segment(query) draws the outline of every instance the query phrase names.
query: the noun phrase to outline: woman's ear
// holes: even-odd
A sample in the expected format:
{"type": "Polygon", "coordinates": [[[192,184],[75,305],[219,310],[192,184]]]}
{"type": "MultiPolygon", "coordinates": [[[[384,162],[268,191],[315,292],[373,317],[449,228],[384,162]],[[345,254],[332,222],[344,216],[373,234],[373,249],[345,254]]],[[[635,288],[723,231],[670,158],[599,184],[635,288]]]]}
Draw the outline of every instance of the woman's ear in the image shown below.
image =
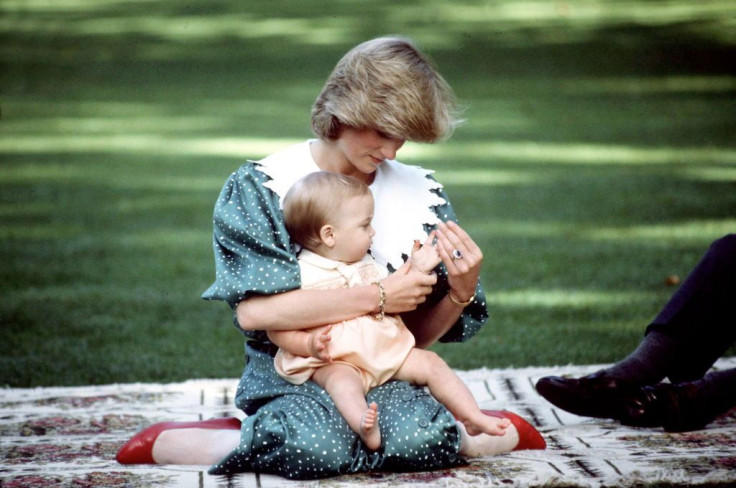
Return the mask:
{"type": "Polygon", "coordinates": [[[334,247],[335,243],[334,229],[333,225],[325,224],[320,229],[319,235],[320,239],[324,245],[330,248],[334,247]]]}

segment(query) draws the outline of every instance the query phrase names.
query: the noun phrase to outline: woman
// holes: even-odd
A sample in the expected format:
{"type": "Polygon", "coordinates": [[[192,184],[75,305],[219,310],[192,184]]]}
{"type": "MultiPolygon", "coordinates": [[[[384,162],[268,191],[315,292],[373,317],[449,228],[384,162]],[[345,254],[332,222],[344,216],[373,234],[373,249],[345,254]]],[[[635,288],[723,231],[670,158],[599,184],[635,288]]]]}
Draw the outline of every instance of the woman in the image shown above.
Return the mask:
{"type": "Polygon", "coordinates": [[[209,470],[213,475],[254,470],[296,479],[312,479],[365,470],[422,470],[463,465],[463,455],[493,454],[517,448],[543,448],[544,440],[527,422],[508,412],[495,412],[513,421],[505,436],[468,436],[447,410],[421,389],[402,382],[389,382],[369,392],[367,399],[381,406],[382,450],[366,450],[344,420],[325,391],[312,382],[295,386],[278,377],[273,366],[274,345],[266,339],[266,331],[302,329],[337,322],[373,312],[400,313],[416,339],[416,346],[425,348],[437,341],[464,341],[470,339],[487,319],[485,300],[479,281],[482,253],[466,232],[453,222],[456,218],[441,185],[420,168],[403,165],[393,160],[405,141],[434,142],[449,136],[457,122],[452,90],[425,57],[405,38],[379,38],[359,45],[345,55],[333,71],[312,108],[312,127],[318,138],[287,148],[258,162],[244,164],[225,184],[214,210],[214,245],[217,271],[215,282],[205,293],[203,298],[225,300],[235,309],[235,324],[245,332],[248,361],[236,394],[236,403],[247,415],[240,430],[220,419],[197,423],[158,423],[135,436],[118,454],[119,461],[191,464],[216,464],[209,470]],[[377,232],[371,251],[374,258],[394,272],[381,282],[383,290],[373,285],[334,290],[300,290],[299,264],[282,219],[280,201],[294,181],[307,174],[322,169],[355,177],[370,186],[376,201],[373,225],[377,232]],[[412,270],[402,259],[410,254],[414,239],[424,242],[432,228],[453,252],[441,252],[443,263],[435,276],[412,270]]]}

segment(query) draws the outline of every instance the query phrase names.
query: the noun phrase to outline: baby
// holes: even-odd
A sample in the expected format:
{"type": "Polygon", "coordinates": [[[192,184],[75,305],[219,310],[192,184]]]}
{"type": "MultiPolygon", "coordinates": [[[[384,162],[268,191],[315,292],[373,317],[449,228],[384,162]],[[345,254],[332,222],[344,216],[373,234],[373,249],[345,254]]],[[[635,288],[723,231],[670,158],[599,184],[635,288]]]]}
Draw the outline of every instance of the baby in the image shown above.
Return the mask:
{"type": "MultiPolygon", "coordinates": [[[[324,388],[333,400],[338,410],[369,449],[376,450],[381,447],[381,436],[378,420],[378,406],[374,403],[368,405],[365,396],[370,389],[393,379],[428,387],[431,394],[449,410],[472,437],[479,434],[503,435],[510,424],[509,420],[484,415],[466,385],[436,353],[415,347],[414,337],[399,316],[384,314],[385,293],[380,281],[389,273],[368,254],[375,232],[371,225],[374,208],[373,196],[368,186],[353,178],[337,173],[321,171],[306,176],[295,183],[284,197],[283,208],[285,223],[292,239],[302,247],[298,257],[303,288],[322,289],[371,285],[377,285],[379,306],[378,313],[306,330],[268,331],[269,339],[280,348],[274,359],[277,373],[291,383],[301,384],[311,379],[324,388]]],[[[423,246],[416,240],[410,257],[411,267],[430,274],[441,261],[431,233],[423,246]]]]}

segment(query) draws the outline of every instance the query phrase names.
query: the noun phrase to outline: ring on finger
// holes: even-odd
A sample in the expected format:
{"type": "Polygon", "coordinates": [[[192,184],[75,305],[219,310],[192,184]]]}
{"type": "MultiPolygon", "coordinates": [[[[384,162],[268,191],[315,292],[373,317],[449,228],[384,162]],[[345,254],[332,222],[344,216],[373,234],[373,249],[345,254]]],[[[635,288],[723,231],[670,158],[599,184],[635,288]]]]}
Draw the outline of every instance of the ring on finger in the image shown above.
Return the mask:
{"type": "Polygon", "coordinates": [[[463,258],[462,254],[458,249],[454,249],[452,252],[452,256],[451,256],[453,260],[458,260],[463,258]]]}

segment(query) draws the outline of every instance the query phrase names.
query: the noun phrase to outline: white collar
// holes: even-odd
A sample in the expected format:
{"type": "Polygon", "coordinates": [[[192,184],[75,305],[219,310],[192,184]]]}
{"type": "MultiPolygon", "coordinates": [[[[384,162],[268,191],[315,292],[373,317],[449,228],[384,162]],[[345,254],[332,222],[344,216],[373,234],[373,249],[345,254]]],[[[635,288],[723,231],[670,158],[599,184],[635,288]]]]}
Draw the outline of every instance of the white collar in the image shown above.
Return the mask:
{"type": "MultiPolygon", "coordinates": [[[[435,225],[440,221],[431,208],[447,202],[431,190],[442,188],[441,184],[427,177],[432,171],[416,166],[409,166],[393,160],[387,160],[377,169],[374,181],[370,186],[375,200],[373,227],[377,230],[371,249],[371,253],[375,260],[384,267],[389,264],[397,270],[403,263],[402,255],[410,255],[414,239],[423,243],[427,236],[423,224],[435,225]]],[[[320,170],[311,155],[310,140],[286,148],[257,162],[257,168],[272,179],[263,184],[274,191],[282,202],[285,194],[295,181],[307,174],[320,170]]]]}
{"type": "Polygon", "coordinates": [[[325,257],[315,253],[303,247],[299,253],[299,260],[304,261],[314,266],[324,269],[329,270],[334,270],[339,268],[342,262],[325,257]]]}
{"type": "Polygon", "coordinates": [[[370,263],[373,259],[371,256],[366,254],[361,260],[353,263],[347,263],[322,256],[303,247],[299,253],[299,260],[307,262],[312,265],[327,270],[336,270],[344,267],[355,266],[364,263],[370,263]]]}
{"type": "MultiPolygon", "coordinates": [[[[378,275],[382,278],[388,276],[388,271],[385,267],[381,267],[371,256],[366,254],[360,261],[352,263],[346,263],[325,257],[303,248],[299,254],[299,259],[300,263],[307,263],[322,270],[335,271],[341,275],[346,281],[349,287],[357,286],[365,284],[364,279],[360,270],[365,264],[376,268],[378,275]]],[[[302,267],[302,274],[305,270],[302,267]]],[[[301,278],[304,279],[303,273],[301,278]]]]}

